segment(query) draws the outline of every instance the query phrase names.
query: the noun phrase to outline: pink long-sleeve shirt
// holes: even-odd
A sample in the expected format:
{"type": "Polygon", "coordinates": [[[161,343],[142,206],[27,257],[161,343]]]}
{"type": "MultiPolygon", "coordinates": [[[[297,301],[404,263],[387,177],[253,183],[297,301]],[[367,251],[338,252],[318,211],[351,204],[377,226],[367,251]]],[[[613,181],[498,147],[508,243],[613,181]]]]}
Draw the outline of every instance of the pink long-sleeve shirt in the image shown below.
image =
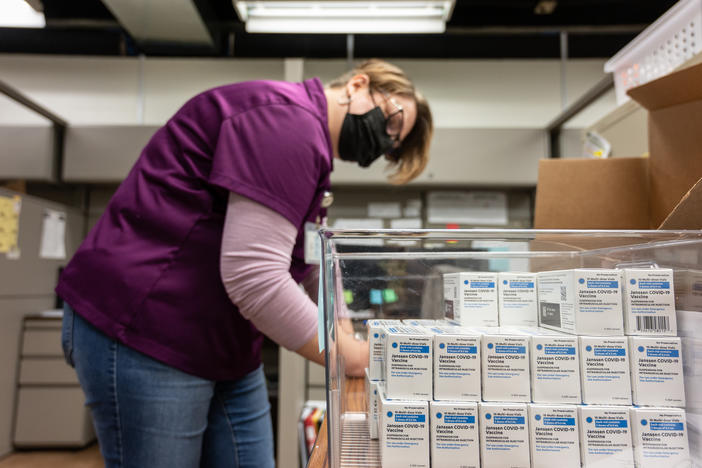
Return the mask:
{"type": "MultiPolygon", "coordinates": [[[[297,229],[283,216],[259,203],[232,193],[229,198],[223,233],[220,264],[221,276],[226,290],[233,303],[237,305],[242,316],[249,320],[263,333],[277,343],[291,350],[296,350],[311,339],[317,331],[317,306],[295,281],[289,273],[292,252],[297,236],[297,229]]],[[[303,283],[308,292],[316,290],[316,275],[310,274],[303,283]]]]}

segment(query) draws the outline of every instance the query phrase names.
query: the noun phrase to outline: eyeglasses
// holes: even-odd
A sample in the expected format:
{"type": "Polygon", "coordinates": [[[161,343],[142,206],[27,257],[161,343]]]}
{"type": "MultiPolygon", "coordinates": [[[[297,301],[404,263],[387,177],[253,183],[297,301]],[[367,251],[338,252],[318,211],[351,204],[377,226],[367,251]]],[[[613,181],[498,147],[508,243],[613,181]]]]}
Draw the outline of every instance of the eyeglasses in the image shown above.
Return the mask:
{"type": "MultiPolygon", "coordinates": [[[[396,100],[387,93],[381,90],[376,90],[383,96],[385,101],[391,103],[393,107],[393,111],[387,112],[386,121],[386,131],[393,141],[393,147],[390,152],[391,154],[400,147],[400,138],[404,121],[404,109],[396,100]]],[[[373,94],[371,89],[371,98],[375,104],[373,94]]]]}

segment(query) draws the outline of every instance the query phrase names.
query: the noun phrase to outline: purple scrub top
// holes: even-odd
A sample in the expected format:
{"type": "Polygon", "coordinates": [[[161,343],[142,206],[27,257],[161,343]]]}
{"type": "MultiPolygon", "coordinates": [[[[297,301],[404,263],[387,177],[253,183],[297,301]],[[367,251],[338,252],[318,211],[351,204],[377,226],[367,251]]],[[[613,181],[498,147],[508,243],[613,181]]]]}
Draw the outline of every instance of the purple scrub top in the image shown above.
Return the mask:
{"type": "Polygon", "coordinates": [[[191,99],[150,139],[131,171],[115,193],[105,211],[64,270],[56,291],[76,312],[111,338],[180,370],[209,380],[231,380],[240,378],[260,366],[262,335],[229,300],[220,276],[221,239],[229,192],[234,192],[262,204],[287,218],[299,230],[289,273],[299,282],[310,270],[304,262],[304,223],[325,215],[320,205],[332,168],[332,151],[327,119],[327,103],[321,81],[314,79],[299,83],[260,81],[233,84],[209,90],[191,99]]]}

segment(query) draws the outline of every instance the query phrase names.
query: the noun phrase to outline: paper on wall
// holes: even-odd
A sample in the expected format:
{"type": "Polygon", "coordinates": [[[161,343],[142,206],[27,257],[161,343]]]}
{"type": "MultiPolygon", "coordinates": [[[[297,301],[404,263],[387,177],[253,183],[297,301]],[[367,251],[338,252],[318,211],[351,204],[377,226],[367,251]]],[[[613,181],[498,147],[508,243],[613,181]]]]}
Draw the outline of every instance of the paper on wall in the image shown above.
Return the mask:
{"type": "Polygon", "coordinates": [[[368,217],[375,218],[399,218],[401,215],[401,206],[399,202],[369,202],[368,205],[368,217]]]}
{"type": "Polygon", "coordinates": [[[66,219],[66,213],[50,209],[45,209],[42,226],[42,235],[40,243],[40,248],[39,257],[46,259],[66,259],[65,241],[66,219]]]}
{"type": "Polygon", "coordinates": [[[503,192],[493,191],[433,191],[427,195],[427,215],[429,223],[437,224],[454,223],[476,225],[506,225],[508,221],[507,195],[503,192]]]}
{"type": "Polygon", "coordinates": [[[18,194],[13,196],[0,196],[0,253],[5,253],[8,259],[18,259],[20,255],[18,240],[19,228],[19,220],[21,209],[21,198],[18,194]]]}
{"type": "Polygon", "coordinates": [[[390,220],[390,229],[402,229],[409,230],[422,229],[422,220],[419,218],[401,218],[390,220]]]}

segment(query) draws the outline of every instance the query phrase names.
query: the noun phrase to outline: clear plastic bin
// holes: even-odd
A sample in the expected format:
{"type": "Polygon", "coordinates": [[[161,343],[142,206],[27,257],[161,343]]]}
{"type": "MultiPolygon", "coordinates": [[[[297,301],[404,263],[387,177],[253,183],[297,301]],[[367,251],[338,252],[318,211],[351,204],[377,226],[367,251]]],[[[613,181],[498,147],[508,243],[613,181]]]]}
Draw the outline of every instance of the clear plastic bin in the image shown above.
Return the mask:
{"type": "Polygon", "coordinates": [[[358,230],[321,229],[322,259],[320,272],[323,283],[324,338],[326,352],[328,459],[332,468],[351,466],[380,466],[377,440],[371,441],[367,434],[362,380],[345,378],[345,363],[339,348],[336,331],[350,318],[358,332],[364,330],[363,318],[443,318],[443,273],[460,271],[540,271],[576,268],[618,268],[657,267],[674,269],[678,333],[682,340],[690,453],[695,466],[702,463],[702,376],[702,231],[556,231],[534,230],[358,230]]]}

